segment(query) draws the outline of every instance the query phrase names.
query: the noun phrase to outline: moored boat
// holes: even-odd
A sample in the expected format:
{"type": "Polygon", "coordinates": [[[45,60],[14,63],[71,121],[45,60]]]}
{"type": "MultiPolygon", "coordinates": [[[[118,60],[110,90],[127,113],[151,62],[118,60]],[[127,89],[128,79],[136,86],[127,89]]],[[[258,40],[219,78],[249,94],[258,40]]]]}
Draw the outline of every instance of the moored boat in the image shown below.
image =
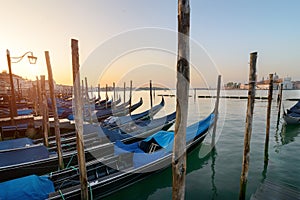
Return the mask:
{"type": "MultiPolygon", "coordinates": [[[[32,174],[37,174],[39,175],[48,173],[57,170],[58,163],[58,159],[57,155],[54,151],[56,147],[48,148],[40,144],[31,144],[23,146],[14,148],[16,149],[7,148],[0,151],[0,182],[32,174]]],[[[174,123],[176,115],[173,113],[165,117],[151,121],[147,123],[146,121],[142,123],[136,124],[136,128],[131,131],[123,129],[124,130],[113,130],[111,131],[97,126],[91,125],[85,126],[86,132],[96,135],[85,140],[85,156],[87,162],[92,160],[104,158],[113,154],[113,142],[118,139],[127,142],[133,142],[144,138],[160,130],[166,130],[174,123]]],[[[76,141],[67,143],[63,143],[63,148],[65,152],[63,152],[63,159],[67,166],[77,165],[76,146],[76,141]]]]}
{"type": "MultiPolygon", "coordinates": [[[[174,136],[174,132],[160,131],[140,142],[138,142],[127,145],[119,141],[114,145],[114,155],[101,161],[88,163],[87,168],[88,181],[90,193],[95,198],[101,198],[139,181],[155,173],[157,173],[165,169],[171,165],[172,157],[172,152],[174,136]]],[[[25,177],[0,184],[0,190],[3,190],[3,187],[7,187],[7,184],[14,185],[14,181],[19,182],[28,178],[26,185],[36,185],[40,186],[39,182],[43,179],[50,189],[43,193],[44,189],[38,189],[43,198],[54,199],[80,199],[81,190],[78,171],[73,169],[68,169],[66,170],[58,171],[47,176],[41,177],[33,176],[29,177],[25,177]]],[[[191,152],[195,148],[203,141],[214,121],[214,115],[212,112],[209,116],[199,122],[187,127],[186,142],[186,148],[187,152],[191,152]]],[[[4,193],[2,198],[9,197],[15,192],[19,194],[23,192],[24,193],[23,187],[14,188],[12,193],[4,193]]],[[[30,194],[29,190],[25,191],[30,194]]]]}
{"type": "Polygon", "coordinates": [[[290,124],[299,125],[300,123],[300,99],[296,104],[289,109],[285,110],[287,111],[284,110],[283,118],[284,118],[286,124],[290,124]]]}

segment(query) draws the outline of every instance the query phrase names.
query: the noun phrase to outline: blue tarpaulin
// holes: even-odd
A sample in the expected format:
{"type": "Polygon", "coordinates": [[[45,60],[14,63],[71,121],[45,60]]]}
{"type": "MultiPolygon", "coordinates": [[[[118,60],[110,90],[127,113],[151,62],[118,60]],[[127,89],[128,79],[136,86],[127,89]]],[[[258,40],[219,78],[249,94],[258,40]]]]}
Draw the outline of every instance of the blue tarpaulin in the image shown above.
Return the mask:
{"type": "Polygon", "coordinates": [[[299,111],[300,113],[300,101],[298,101],[295,105],[290,108],[290,111],[294,112],[295,111],[299,111]]]}
{"type": "Polygon", "coordinates": [[[18,109],[17,112],[18,116],[24,115],[28,115],[33,114],[33,110],[31,109],[18,109]]]}
{"type": "Polygon", "coordinates": [[[3,167],[16,164],[19,164],[32,161],[44,159],[49,157],[49,153],[46,147],[42,145],[37,145],[33,146],[17,149],[4,152],[0,152],[0,167],[3,167]]]}
{"type": "Polygon", "coordinates": [[[17,179],[11,180],[6,182],[0,183],[0,200],[43,200],[48,198],[48,194],[52,192],[54,192],[54,187],[53,182],[49,180],[46,176],[41,176],[31,175],[29,176],[24,177],[17,179]]]}
{"type": "Polygon", "coordinates": [[[4,150],[17,148],[24,147],[27,145],[32,145],[33,143],[33,141],[31,139],[27,138],[19,138],[17,139],[9,140],[5,141],[1,141],[0,144],[0,150],[4,150]]]}
{"type": "MultiPolygon", "coordinates": [[[[142,141],[143,142],[151,142],[154,140],[157,144],[163,148],[157,151],[150,153],[145,153],[140,147],[140,142],[129,144],[125,144],[120,141],[116,141],[114,149],[116,155],[118,155],[127,152],[133,152],[133,159],[134,167],[138,167],[156,160],[171,152],[173,147],[174,137],[174,131],[160,131],[152,135],[142,141]]],[[[189,142],[195,138],[205,134],[214,121],[214,115],[213,113],[201,121],[187,127],[186,132],[186,141],[189,142]]]]}
{"type": "Polygon", "coordinates": [[[151,140],[153,138],[157,143],[158,144],[162,147],[165,148],[173,141],[174,137],[174,132],[172,131],[173,132],[164,131],[160,131],[155,134],[143,140],[143,141],[147,142],[151,140]]]}

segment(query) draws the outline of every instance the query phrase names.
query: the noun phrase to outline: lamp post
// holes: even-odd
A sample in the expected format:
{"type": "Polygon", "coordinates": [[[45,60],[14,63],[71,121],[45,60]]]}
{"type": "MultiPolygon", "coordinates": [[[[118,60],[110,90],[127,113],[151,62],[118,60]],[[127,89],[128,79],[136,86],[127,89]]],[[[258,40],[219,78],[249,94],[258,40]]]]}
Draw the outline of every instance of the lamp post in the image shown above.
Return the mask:
{"type": "Polygon", "coordinates": [[[35,64],[37,59],[38,58],[32,55],[34,54],[30,51],[27,52],[22,55],[23,56],[17,57],[11,57],[10,54],[9,50],[7,48],[7,59],[9,71],[10,84],[11,90],[11,106],[10,111],[11,119],[13,120],[14,117],[17,116],[16,98],[15,97],[14,85],[13,80],[11,67],[11,63],[17,63],[21,61],[25,56],[25,55],[29,54],[31,54],[27,56],[30,64],[35,64]],[[10,60],[12,59],[16,61],[14,61],[10,60]]]}

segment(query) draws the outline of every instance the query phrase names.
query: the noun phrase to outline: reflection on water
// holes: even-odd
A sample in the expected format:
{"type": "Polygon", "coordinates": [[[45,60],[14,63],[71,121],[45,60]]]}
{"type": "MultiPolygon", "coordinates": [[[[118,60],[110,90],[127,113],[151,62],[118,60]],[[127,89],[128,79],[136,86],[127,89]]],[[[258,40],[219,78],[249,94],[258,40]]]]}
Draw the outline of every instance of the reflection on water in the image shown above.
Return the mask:
{"type": "MultiPolygon", "coordinates": [[[[200,148],[198,148],[190,154],[187,160],[186,195],[186,199],[190,200],[199,199],[238,199],[242,160],[247,100],[229,100],[225,102],[227,108],[223,111],[220,111],[220,115],[225,116],[224,125],[220,126],[221,130],[220,136],[216,144],[217,152],[215,148],[209,154],[199,157],[200,148]]],[[[300,126],[287,126],[283,124],[281,115],[279,126],[277,128],[278,118],[278,107],[273,101],[271,116],[270,136],[268,158],[268,162],[264,163],[264,150],[266,123],[266,101],[256,101],[255,104],[251,143],[250,164],[248,177],[246,199],[250,199],[251,195],[256,191],[259,185],[267,179],[277,182],[285,182],[300,188],[300,159],[299,155],[300,137],[300,126]]],[[[106,199],[112,200],[127,199],[145,199],[149,200],[160,199],[172,199],[172,169],[168,168],[160,173],[154,175],[114,194],[106,199]]],[[[195,103],[194,98],[190,98],[189,111],[189,124],[194,122],[211,112],[212,99],[197,99],[195,103]]],[[[173,112],[175,108],[176,99],[170,97],[165,98],[166,104],[163,112],[159,113],[157,117],[173,112]]],[[[137,113],[149,109],[148,92],[139,92],[133,96],[138,98],[142,95],[145,105],[135,112],[137,113]]],[[[283,98],[294,98],[299,96],[299,91],[283,91],[283,98]]],[[[248,91],[225,91],[230,95],[246,95],[248,91]]],[[[292,106],[294,102],[283,101],[286,108],[292,106]]],[[[206,142],[212,141],[208,136],[201,147],[207,146],[206,142]]],[[[199,91],[198,95],[205,95],[204,91],[199,91]]],[[[268,91],[260,91],[263,97],[268,91]]],[[[157,103],[161,98],[156,98],[157,103]]]]}
{"type": "MultiPolygon", "coordinates": [[[[143,180],[138,183],[121,190],[118,192],[104,199],[107,199],[105,200],[127,199],[123,197],[130,197],[131,200],[138,199],[172,199],[172,171],[171,166],[165,170],[159,173],[153,175],[149,178],[143,180]],[[161,197],[163,191],[164,195],[161,197]]],[[[215,184],[214,179],[216,173],[215,168],[215,161],[217,154],[217,152],[215,148],[204,157],[200,159],[198,155],[201,147],[201,145],[211,145],[203,143],[189,154],[187,158],[187,175],[192,173],[208,165],[211,159],[211,179],[213,195],[212,200],[217,196],[217,188],[215,184]]]]}
{"type": "Polygon", "coordinates": [[[218,195],[217,188],[215,182],[215,173],[216,175],[215,166],[215,162],[217,155],[217,153],[216,148],[213,148],[211,152],[211,160],[212,158],[211,166],[211,170],[212,174],[211,176],[212,192],[212,199],[215,199],[218,195]]]}
{"type": "Polygon", "coordinates": [[[286,145],[290,143],[295,141],[295,138],[299,135],[300,131],[300,126],[298,125],[289,125],[285,123],[283,123],[280,131],[279,129],[276,130],[275,139],[276,143],[275,148],[275,152],[278,153],[283,145],[286,145]]]}
{"type": "Polygon", "coordinates": [[[295,137],[297,137],[300,132],[300,126],[298,125],[291,125],[283,124],[282,129],[280,133],[281,141],[282,145],[285,145],[295,141],[295,137]]]}

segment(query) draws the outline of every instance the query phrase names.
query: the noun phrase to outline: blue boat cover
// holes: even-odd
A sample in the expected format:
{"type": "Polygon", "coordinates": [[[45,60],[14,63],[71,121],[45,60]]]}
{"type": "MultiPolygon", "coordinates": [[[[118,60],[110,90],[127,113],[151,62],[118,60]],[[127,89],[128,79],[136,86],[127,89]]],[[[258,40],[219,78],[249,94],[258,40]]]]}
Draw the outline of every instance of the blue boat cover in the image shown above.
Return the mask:
{"type": "Polygon", "coordinates": [[[0,144],[0,150],[4,150],[17,148],[24,147],[27,145],[32,145],[33,143],[33,141],[31,139],[27,138],[19,138],[17,139],[9,140],[5,141],[1,141],[0,144]]]}
{"type": "Polygon", "coordinates": [[[296,111],[300,112],[300,101],[299,101],[293,106],[292,106],[289,110],[293,112],[295,111],[298,112],[296,111]]]}
{"type": "Polygon", "coordinates": [[[33,110],[31,109],[19,109],[18,108],[17,113],[19,116],[22,115],[29,115],[33,113],[33,110]]]}
{"type": "Polygon", "coordinates": [[[143,140],[144,142],[148,142],[149,141],[153,138],[156,142],[159,145],[163,148],[167,148],[170,143],[172,143],[174,138],[174,132],[172,131],[173,132],[165,131],[160,131],[155,134],[143,140]]]}
{"type": "Polygon", "coordinates": [[[68,118],[66,119],[73,120],[75,119],[73,114],[70,114],[66,117],[68,118]]]}
{"type": "MultiPolygon", "coordinates": [[[[151,153],[152,154],[146,153],[140,149],[140,142],[136,142],[131,144],[125,144],[120,141],[116,141],[114,148],[115,154],[118,155],[126,152],[130,152],[134,153],[133,158],[134,167],[138,167],[156,160],[169,153],[172,152],[174,139],[174,131],[160,131],[150,136],[142,141],[144,142],[148,142],[151,140],[155,140],[156,143],[160,145],[164,149],[151,153]]],[[[198,137],[206,132],[213,123],[214,121],[214,115],[213,113],[201,121],[187,127],[186,132],[186,141],[188,142],[192,141],[196,137],[198,137]]]]}
{"type": "Polygon", "coordinates": [[[295,112],[291,112],[287,114],[292,117],[299,118],[300,116],[300,111],[299,113],[295,112]]]}
{"type": "Polygon", "coordinates": [[[46,147],[42,145],[35,145],[37,146],[26,147],[18,149],[8,151],[4,152],[0,152],[0,167],[3,167],[11,165],[24,163],[27,162],[39,160],[44,159],[49,157],[49,153],[46,147]]]}
{"type": "Polygon", "coordinates": [[[0,183],[0,199],[3,200],[34,200],[47,199],[49,193],[54,192],[54,186],[51,180],[50,180],[45,176],[41,176],[32,175],[28,176],[12,180],[6,182],[0,183]]]}

